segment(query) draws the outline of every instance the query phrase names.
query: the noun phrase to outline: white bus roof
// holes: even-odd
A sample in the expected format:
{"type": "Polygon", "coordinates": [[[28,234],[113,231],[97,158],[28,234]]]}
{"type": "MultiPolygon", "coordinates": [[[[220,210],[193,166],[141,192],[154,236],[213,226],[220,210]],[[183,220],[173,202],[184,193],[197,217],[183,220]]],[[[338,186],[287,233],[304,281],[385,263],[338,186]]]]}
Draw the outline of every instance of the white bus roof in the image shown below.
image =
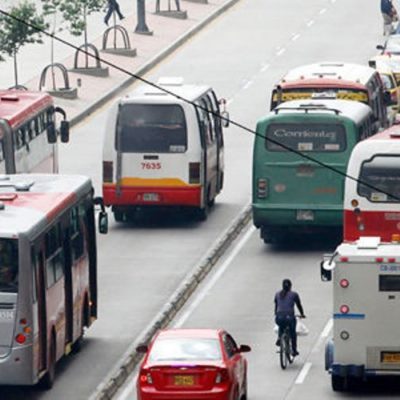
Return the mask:
{"type": "Polygon", "coordinates": [[[381,242],[380,238],[376,237],[360,237],[360,239],[355,242],[347,243],[346,242],[339,245],[337,249],[337,260],[344,262],[358,261],[359,262],[369,262],[388,263],[388,258],[395,258],[395,263],[400,263],[400,247],[399,243],[393,243],[381,242]]]}
{"type": "Polygon", "coordinates": [[[277,113],[276,110],[282,110],[278,111],[278,115],[287,114],[300,113],[304,114],[306,109],[308,113],[319,114],[336,115],[332,110],[337,110],[340,117],[346,117],[357,123],[368,117],[372,112],[371,108],[365,104],[349,100],[341,100],[331,99],[327,100],[323,99],[314,99],[308,100],[295,100],[282,103],[275,108],[269,115],[273,115],[277,113]]]}
{"type": "Polygon", "coordinates": [[[358,82],[359,83],[365,85],[376,71],[372,68],[367,66],[349,63],[339,62],[324,62],[320,63],[316,63],[302,66],[292,69],[283,77],[282,81],[286,82],[290,81],[294,81],[302,79],[340,79],[346,81],[358,82]]]}
{"type": "Polygon", "coordinates": [[[22,174],[20,175],[8,175],[0,177],[0,237],[16,237],[20,234],[28,234],[40,231],[46,227],[50,221],[58,215],[67,205],[75,202],[79,196],[90,191],[92,186],[89,177],[73,175],[43,174],[22,174]]]}
{"type": "Polygon", "coordinates": [[[160,78],[157,84],[160,88],[154,87],[147,84],[143,84],[126,96],[120,99],[120,103],[129,103],[133,102],[148,103],[180,103],[183,101],[176,97],[162,90],[162,88],[172,93],[189,101],[195,101],[210,89],[212,88],[206,85],[184,84],[182,78],[177,78],[169,77],[167,78],[160,78]]]}

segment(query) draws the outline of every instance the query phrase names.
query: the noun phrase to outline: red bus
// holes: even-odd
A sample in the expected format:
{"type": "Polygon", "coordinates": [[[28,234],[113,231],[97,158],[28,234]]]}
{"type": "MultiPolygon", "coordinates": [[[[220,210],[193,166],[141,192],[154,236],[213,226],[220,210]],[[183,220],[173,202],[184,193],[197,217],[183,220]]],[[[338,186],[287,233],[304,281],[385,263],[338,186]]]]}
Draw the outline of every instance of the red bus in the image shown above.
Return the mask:
{"type": "Polygon", "coordinates": [[[347,175],[356,179],[346,178],[345,185],[344,214],[344,241],[354,241],[363,236],[379,236],[383,242],[390,242],[395,238],[400,239],[400,125],[395,125],[390,128],[359,143],[354,147],[348,164],[347,175]]]}
{"type": "MultiPolygon", "coordinates": [[[[74,350],[79,350],[85,328],[89,327],[97,317],[97,265],[95,215],[92,183],[89,178],[81,176],[66,176],[55,174],[15,174],[2,177],[0,181],[0,385],[32,385],[40,382],[44,388],[52,388],[55,376],[55,366],[57,361],[74,350]]],[[[103,210],[99,215],[100,233],[107,233],[107,216],[103,210]]]]}
{"type": "Polygon", "coordinates": [[[56,107],[52,98],[49,94],[42,92],[7,90],[0,90],[0,174],[27,173],[27,172],[58,173],[57,136],[59,131],[62,142],[67,142],[69,138],[69,125],[65,113],[60,107],[56,107]],[[55,113],[60,113],[63,118],[57,130],[55,113]]]}

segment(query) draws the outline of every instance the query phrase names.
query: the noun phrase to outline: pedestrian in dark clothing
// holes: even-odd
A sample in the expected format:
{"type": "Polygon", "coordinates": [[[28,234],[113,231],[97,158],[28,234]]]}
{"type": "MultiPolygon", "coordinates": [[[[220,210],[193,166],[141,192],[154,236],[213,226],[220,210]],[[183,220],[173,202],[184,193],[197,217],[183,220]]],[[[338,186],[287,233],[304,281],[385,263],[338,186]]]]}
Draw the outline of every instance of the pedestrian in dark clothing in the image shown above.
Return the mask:
{"type": "Polygon", "coordinates": [[[278,337],[279,335],[276,345],[280,346],[280,338],[286,326],[288,326],[292,344],[292,355],[295,356],[299,354],[297,350],[296,318],[294,310],[295,304],[300,312],[301,318],[305,318],[304,311],[298,293],[291,290],[292,284],[289,279],[284,279],[282,283],[282,290],[278,291],[275,295],[274,301],[275,305],[275,321],[279,328],[278,337]]]}
{"type": "Polygon", "coordinates": [[[393,33],[393,22],[397,21],[398,19],[396,8],[394,6],[392,2],[392,0],[381,0],[381,11],[383,19],[384,29],[384,35],[389,35],[393,33]]]}
{"type": "Polygon", "coordinates": [[[107,12],[104,18],[104,21],[107,26],[108,24],[108,22],[113,12],[116,12],[117,13],[120,20],[124,19],[124,17],[120,10],[120,7],[117,1],[118,0],[107,0],[108,4],[107,5],[107,12]]]}

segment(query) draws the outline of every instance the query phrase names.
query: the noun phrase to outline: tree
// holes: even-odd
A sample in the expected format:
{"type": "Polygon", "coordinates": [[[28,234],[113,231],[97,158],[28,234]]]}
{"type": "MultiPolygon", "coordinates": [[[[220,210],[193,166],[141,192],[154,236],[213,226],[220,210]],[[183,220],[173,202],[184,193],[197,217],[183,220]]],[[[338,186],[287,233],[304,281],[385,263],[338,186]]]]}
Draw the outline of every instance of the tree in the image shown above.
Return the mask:
{"type": "Polygon", "coordinates": [[[29,43],[42,43],[40,30],[44,30],[47,29],[48,25],[44,20],[43,16],[38,13],[35,4],[24,0],[24,2],[10,9],[10,17],[0,13],[0,61],[6,61],[2,54],[6,54],[14,59],[14,66],[15,88],[20,87],[18,80],[18,76],[17,55],[21,47],[29,43]],[[19,21],[24,21],[28,24],[23,23],[19,21]]]}
{"type": "MultiPolygon", "coordinates": [[[[105,3],[105,0],[42,0],[44,12],[50,14],[58,11],[61,13],[64,20],[68,25],[68,29],[71,34],[75,36],[79,36],[84,32],[84,47],[87,52],[88,46],[87,21],[87,16],[94,12],[99,12],[105,3]]],[[[88,67],[88,56],[86,53],[86,67],[88,67]]]]}

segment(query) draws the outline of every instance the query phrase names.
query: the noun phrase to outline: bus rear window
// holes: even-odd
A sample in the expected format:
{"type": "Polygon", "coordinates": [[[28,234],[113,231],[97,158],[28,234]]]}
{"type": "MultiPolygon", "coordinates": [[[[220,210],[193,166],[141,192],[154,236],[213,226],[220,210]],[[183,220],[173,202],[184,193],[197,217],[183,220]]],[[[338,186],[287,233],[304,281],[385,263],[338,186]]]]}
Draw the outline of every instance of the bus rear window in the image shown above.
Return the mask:
{"type": "Polygon", "coordinates": [[[116,145],[116,149],[124,153],[182,153],[186,151],[187,147],[187,133],[185,117],[182,107],[175,105],[125,104],[120,109],[117,125],[116,145]]]}
{"type": "Polygon", "coordinates": [[[371,202],[392,203],[400,203],[400,156],[375,156],[370,160],[366,161],[362,164],[357,189],[359,195],[366,198],[371,202]]]}
{"type": "Polygon", "coordinates": [[[18,292],[18,241],[13,239],[0,239],[0,292],[18,292]]]}
{"type": "Polygon", "coordinates": [[[400,293],[400,275],[379,275],[379,291],[385,291],[383,292],[392,291],[399,291],[400,293]]]}
{"type": "Polygon", "coordinates": [[[282,144],[287,147],[294,150],[304,152],[343,152],[346,148],[346,136],[344,126],[337,124],[300,124],[283,123],[279,124],[270,124],[267,129],[265,145],[268,150],[284,152],[289,151],[278,144],[282,144]]]}

